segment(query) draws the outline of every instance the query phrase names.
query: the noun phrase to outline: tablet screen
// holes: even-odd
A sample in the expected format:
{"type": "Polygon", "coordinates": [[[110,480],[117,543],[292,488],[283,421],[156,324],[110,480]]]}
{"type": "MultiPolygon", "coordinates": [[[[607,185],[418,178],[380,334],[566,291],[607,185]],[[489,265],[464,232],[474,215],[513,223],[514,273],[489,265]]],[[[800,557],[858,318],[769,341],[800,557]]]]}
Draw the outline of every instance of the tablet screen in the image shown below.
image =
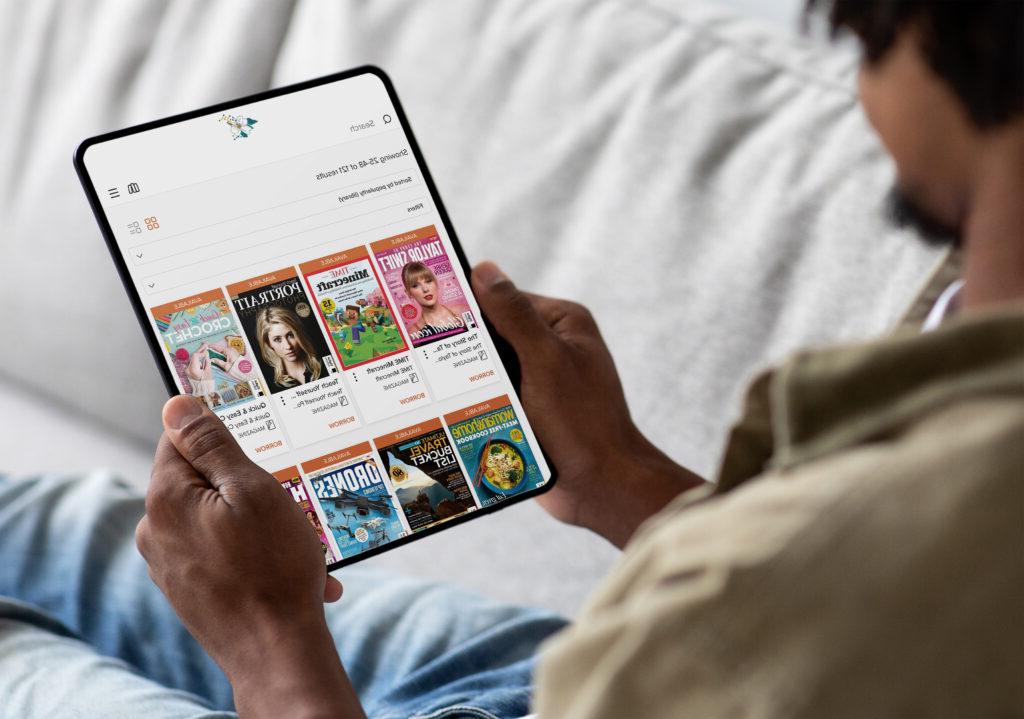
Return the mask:
{"type": "Polygon", "coordinates": [[[552,477],[469,286],[462,256],[390,85],[378,71],[365,69],[87,140],[79,150],[78,169],[168,384],[203,401],[224,422],[249,457],[273,474],[301,507],[321,540],[327,565],[338,566],[538,490],[552,477]]]}

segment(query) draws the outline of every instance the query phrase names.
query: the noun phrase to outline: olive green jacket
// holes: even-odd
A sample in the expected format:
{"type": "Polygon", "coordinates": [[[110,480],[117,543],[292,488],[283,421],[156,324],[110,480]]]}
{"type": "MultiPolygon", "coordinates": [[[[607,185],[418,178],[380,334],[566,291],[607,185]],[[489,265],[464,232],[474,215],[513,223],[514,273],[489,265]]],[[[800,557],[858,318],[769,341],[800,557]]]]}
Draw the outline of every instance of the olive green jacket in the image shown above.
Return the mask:
{"type": "Polygon", "coordinates": [[[962,317],[926,334],[910,329],[873,343],[802,354],[752,384],[743,416],[732,431],[717,483],[683,495],[640,529],[615,570],[575,624],[545,646],[538,672],[537,707],[542,719],[712,718],[977,717],[1024,716],[1024,306],[962,317]]]}

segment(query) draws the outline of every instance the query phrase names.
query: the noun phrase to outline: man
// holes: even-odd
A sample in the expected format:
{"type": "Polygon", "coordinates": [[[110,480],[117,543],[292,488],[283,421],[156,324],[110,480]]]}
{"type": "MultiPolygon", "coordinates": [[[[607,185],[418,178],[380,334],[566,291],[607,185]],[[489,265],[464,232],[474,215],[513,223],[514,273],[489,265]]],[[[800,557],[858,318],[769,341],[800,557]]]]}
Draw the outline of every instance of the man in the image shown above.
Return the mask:
{"type": "MultiPolygon", "coordinates": [[[[865,109],[898,168],[900,207],[963,245],[963,283],[946,292],[926,332],[914,331],[868,345],[804,354],[754,382],[714,486],[675,464],[643,438],[631,420],[612,361],[588,312],[574,304],[522,293],[491,263],[476,267],[472,282],[484,310],[521,357],[523,403],[561,478],[539,501],[556,518],[590,528],[626,549],[622,562],[576,623],[545,646],[536,674],[535,710],[544,718],[699,717],[1024,716],[1022,601],[1024,594],[1024,77],[1024,4],[999,1],[961,3],[831,0],[832,25],[854,30],[866,48],[859,86],[865,109]],[[937,314],[955,304],[960,316],[943,323],[937,314]]],[[[189,631],[226,674],[230,687],[146,582],[126,535],[138,518],[138,501],[118,487],[0,486],[0,525],[5,553],[0,590],[47,608],[114,660],[100,660],[56,622],[27,606],[8,605],[0,621],[0,652],[23,652],[25,675],[0,678],[0,696],[14,716],[44,715],[62,705],[94,715],[211,716],[234,705],[243,716],[518,717],[527,713],[533,653],[564,624],[555,617],[455,596],[452,590],[352,573],[344,602],[325,614],[323,602],[340,598],[340,582],[325,575],[318,545],[300,512],[271,477],[248,461],[213,415],[185,397],[165,406],[165,426],[136,539],[154,580],[189,631]],[[62,536],[98,544],[85,566],[46,549],[45,559],[65,571],[67,587],[32,581],[32,544],[47,545],[62,536]],[[32,662],[51,662],[62,660],[60,681],[43,682],[32,662]],[[55,507],[52,517],[28,510],[48,501],[55,507]]]]}

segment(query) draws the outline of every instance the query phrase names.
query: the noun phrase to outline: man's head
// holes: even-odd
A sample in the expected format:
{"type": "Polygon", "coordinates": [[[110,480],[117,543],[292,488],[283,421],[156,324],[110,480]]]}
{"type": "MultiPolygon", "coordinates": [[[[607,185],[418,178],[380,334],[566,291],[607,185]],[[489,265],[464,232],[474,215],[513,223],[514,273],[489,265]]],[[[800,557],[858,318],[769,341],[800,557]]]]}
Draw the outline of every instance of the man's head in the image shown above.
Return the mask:
{"type": "Polygon", "coordinates": [[[859,80],[861,100],[867,115],[896,164],[899,182],[892,198],[897,220],[917,225],[926,237],[942,234],[958,242],[979,200],[979,195],[1008,152],[1023,161],[1024,141],[1024,1],[1010,0],[809,0],[809,7],[828,7],[832,33],[850,30],[859,38],[865,54],[859,80]]]}

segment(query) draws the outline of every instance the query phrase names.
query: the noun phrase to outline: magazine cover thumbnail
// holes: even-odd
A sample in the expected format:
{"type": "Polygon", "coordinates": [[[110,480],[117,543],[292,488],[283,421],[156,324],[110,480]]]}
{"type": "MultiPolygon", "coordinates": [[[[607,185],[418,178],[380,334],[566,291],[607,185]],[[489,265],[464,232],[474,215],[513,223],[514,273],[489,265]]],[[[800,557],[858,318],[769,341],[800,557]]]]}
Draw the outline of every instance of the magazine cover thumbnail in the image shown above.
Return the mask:
{"type": "Polygon", "coordinates": [[[446,415],[445,419],[482,506],[488,506],[515,494],[543,485],[543,476],[525,436],[515,411],[507,395],[498,397],[446,415]]]}
{"type": "Polygon", "coordinates": [[[260,369],[272,395],[323,378],[336,371],[336,364],[330,353],[311,305],[294,268],[287,268],[231,285],[227,288],[244,332],[255,352],[260,369]]]}
{"type": "Polygon", "coordinates": [[[396,323],[392,308],[383,291],[381,284],[365,247],[359,247],[302,264],[300,268],[342,365],[346,369],[406,350],[406,342],[396,323]]]}
{"type": "Polygon", "coordinates": [[[477,326],[463,289],[434,225],[420,229],[374,242],[371,246],[414,347],[424,345],[445,337],[457,335],[477,326]]]}
{"type": "Polygon", "coordinates": [[[289,492],[295,501],[303,511],[313,530],[320,541],[326,564],[329,565],[337,561],[321,522],[310,499],[307,489],[300,476],[296,467],[290,467],[272,473],[284,489],[289,492]]]}
{"type": "Polygon", "coordinates": [[[370,549],[381,546],[406,534],[399,512],[373,456],[370,443],[364,443],[302,463],[302,469],[319,503],[342,557],[348,558],[370,549]]]}
{"type": "Polygon", "coordinates": [[[475,509],[476,505],[450,443],[439,419],[432,419],[405,429],[376,438],[374,442],[410,528],[417,531],[475,509]]]}
{"type": "Polygon", "coordinates": [[[232,316],[223,293],[218,288],[150,309],[177,377],[179,387],[184,393],[203,397],[210,409],[223,409],[265,394],[253,356],[232,316]]]}

